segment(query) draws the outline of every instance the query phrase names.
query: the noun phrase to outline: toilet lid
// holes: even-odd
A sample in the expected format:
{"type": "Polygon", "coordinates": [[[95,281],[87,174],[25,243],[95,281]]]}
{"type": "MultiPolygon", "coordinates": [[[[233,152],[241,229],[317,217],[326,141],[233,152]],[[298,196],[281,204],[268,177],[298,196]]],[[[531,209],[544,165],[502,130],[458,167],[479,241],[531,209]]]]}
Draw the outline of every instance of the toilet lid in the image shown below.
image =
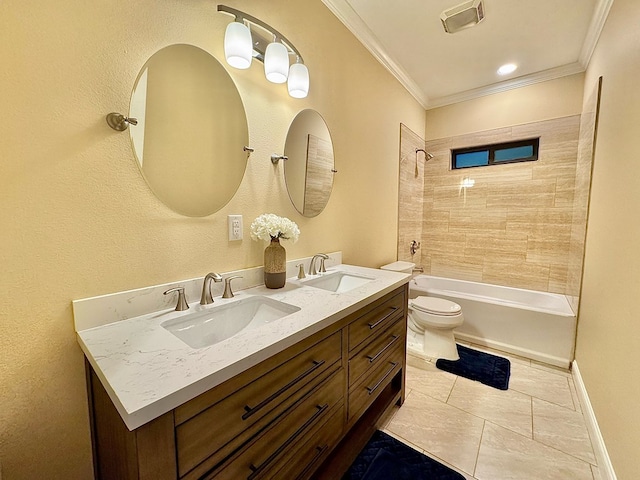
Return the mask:
{"type": "Polygon", "coordinates": [[[445,299],[434,297],[420,296],[408,302],[410,307],[423,312],[437,315],[448,316],[457,315],[461,313],[461,307],[456,303],[445,299]]]}

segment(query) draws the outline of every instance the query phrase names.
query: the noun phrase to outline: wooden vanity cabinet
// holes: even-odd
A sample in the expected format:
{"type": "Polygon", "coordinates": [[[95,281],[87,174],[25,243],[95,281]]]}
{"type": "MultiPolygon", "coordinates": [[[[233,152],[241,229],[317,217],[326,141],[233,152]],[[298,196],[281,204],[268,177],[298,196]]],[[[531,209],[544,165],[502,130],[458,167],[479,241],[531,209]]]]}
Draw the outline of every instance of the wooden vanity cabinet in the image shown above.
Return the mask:
{"type": "Polygon", "coordinates": [[[404,380],[406,345],[407,286],[403,286],[364,307],[347,317],[133,431],[127,429],[95,373],[87,362],[95,473],[99,480],[151,479],[155,480],[246,479],[340,478],[374,430],[384,414],[404,399],[404,380]]]}

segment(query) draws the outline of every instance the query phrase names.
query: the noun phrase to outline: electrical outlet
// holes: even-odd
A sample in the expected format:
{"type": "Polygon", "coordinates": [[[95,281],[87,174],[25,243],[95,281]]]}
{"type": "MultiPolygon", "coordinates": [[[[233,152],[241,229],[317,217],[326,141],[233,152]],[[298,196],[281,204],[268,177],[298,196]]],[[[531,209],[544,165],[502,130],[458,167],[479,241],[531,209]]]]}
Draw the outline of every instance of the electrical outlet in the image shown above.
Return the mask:
{"type": "Polygon", "coordinates": [[[228,215],[228,235],[229,241],[243,240],[243,222],[242,215],[228,215]]]}

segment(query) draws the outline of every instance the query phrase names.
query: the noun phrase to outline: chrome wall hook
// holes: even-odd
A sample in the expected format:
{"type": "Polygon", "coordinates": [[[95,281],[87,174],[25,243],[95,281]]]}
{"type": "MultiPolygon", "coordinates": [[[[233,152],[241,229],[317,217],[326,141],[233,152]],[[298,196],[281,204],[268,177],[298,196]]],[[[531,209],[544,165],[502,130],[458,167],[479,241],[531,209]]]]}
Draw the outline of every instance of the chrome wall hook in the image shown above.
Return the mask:
{"type": "Polygon", "coordinates": [[[271,157],[271,161],[273,164],[277,164],[280,160],[284,160],[284,161],[288,160],[288,157],[284,155],[272,154],[271,157]]]}
{"type": "Polygon", "coordinates": [[[243,146],[243,151],[247,153],[247,156],[250,156],[252,152],[253,153],[255,149],[248,146],[243,146]]]}
{"type": "Polygon", "coordinates": [[[110,112],[106,117],[107,124],[113,129],[117,131],[125,131],[128,127],[129,124],[136,126],[138,122],[136,118],[130,118],[116,112],[110,112]]]}

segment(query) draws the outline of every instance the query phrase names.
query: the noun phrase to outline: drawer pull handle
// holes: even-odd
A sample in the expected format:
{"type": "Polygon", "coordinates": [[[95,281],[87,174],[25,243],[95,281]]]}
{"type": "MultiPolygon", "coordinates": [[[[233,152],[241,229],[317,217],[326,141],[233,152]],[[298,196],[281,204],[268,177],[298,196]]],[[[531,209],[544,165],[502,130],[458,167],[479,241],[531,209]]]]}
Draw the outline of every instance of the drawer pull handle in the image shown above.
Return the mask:
{"type": "Polygon", "coordinates": [[[257,412],[294,385],[302,380],[320,367],[325,364],[325,360],[317,361],[313,361],[313,366],[298,376],[274,393],[262,401],[253,408],[248,405],[244,406],[245,412],[242,416],[242,420],[245,420],[257,412]]]}
{"type": "Polygon", "coordinates": [[[377,388],[378,388],[393,371],[398,364],[397,362],[389,362],[392,366],[390,370],[372,387],[366,387],[367,390],[370,396],[377,388]]]}
{"type": "Polygon", "coordinates": [[[376,354],[372,356],[368,354],[366,358],[368,358],[370,363],[374,362],[389,348],[398,340],[399,336],[400,335],[392,335],[392,340],[385,346],[376,354]]]}
{"type": "Polygon", "coordinates": [[[330,405],[327,404],[316,406],[317,411],[300,427],[294,433],[291,437],[290,437],[273,452],[260,466],[256,467],[252,464],[249,465],[252,472],[247,478],[247,480],[252,480],[262,473],[268,466],[274,460],[298,437],[326,411],[330,405]]]}
{"type": "Polygon", "coordinates": [[[389,307],[392,311],[374,323],[368,323],[369,329],[373,329],[382,323],[391,316],[398,310],[398,307],[392,306],[393,307],[389,307]]]}
{"type": "Polygon", "coordinates": [[[309,477],[308,472],[313,466],[316,461],[320,458],[327,449],[329,445],[325,444],[324,446],[317,446],[315,450],[316,452],[314,456],[310,462],[308,462],[307,466],[296,478],[296,480],[305,479],[309,477]]]}

